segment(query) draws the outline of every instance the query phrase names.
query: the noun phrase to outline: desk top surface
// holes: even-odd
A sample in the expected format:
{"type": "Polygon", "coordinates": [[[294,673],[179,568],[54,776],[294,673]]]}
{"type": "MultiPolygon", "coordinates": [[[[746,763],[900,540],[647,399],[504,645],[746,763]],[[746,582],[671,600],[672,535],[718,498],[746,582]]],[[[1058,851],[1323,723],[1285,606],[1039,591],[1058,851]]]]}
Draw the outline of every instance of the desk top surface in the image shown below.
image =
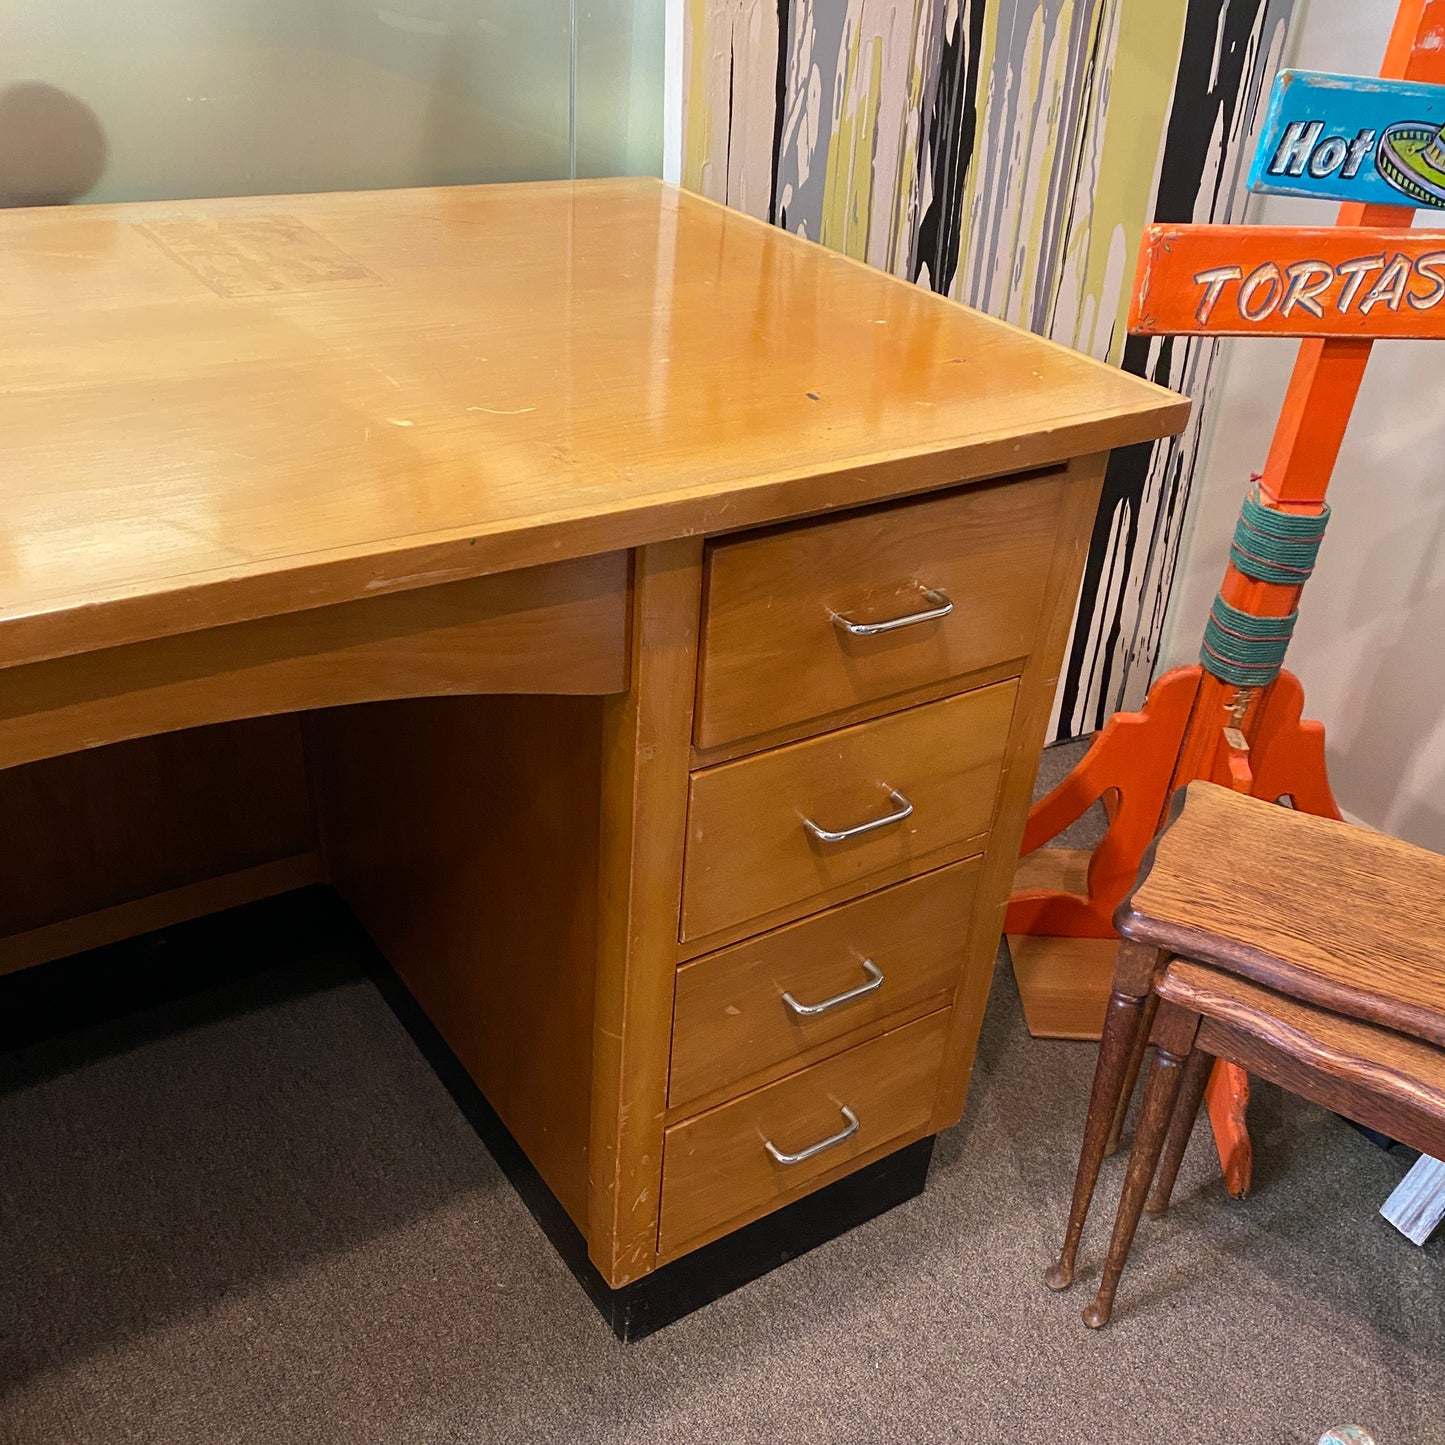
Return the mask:
{"type": "Polygon", "coordinates": [[[0,431],[4,451],[0,518],[0,666],[697,532],[764,523],[1164,436],[1183,425],[1188,403],[1173,394],[657,181],[639,180],[452,188],[0,212],[0,431]]]}

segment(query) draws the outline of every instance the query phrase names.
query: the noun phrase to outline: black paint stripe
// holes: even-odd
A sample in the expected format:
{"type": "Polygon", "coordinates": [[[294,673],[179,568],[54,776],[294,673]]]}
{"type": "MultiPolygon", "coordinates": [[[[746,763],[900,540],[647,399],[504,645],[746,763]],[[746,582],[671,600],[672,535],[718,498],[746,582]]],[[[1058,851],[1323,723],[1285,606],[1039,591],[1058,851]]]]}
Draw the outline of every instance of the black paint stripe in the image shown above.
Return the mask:
{"type": "Polygon", "coordinates": [[[779,223],[779,186],[782,156],[782,139],[787,106],[787,75],[791,41],[789,32],[791,20],[791,0],[776,0],[778,40],[775,79],[775,112],[772,151],[768,219],[775,224],[779,223]]]}
{"type": "Polygon", "coordinates": [[[961,246],[965,185],[978,131],[977,93],[985,7],[981,0],[970,0],[961,6],[953,34],[943,36],[938,76],[926,117],[927,138],[919,153],[918,174],[920,184],[926,169],[931,168],[934,184],[932,200],[919,218],[909,278],[917,282],[926,264],[933,291],[948,294],[957,270],[961,246]]]}

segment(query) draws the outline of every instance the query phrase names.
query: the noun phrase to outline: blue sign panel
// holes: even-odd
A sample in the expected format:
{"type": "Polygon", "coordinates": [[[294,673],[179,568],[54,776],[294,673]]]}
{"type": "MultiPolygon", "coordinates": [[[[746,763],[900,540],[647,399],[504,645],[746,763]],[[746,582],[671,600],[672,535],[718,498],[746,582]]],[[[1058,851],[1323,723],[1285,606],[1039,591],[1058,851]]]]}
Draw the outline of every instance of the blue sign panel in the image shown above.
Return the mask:
{"type": "Polygon", "coordinates": [[[1286,69],[1277,76],[1248,184],[1254,192],[1378,204],[1445,208],[1445,87],[1286,69]]]}

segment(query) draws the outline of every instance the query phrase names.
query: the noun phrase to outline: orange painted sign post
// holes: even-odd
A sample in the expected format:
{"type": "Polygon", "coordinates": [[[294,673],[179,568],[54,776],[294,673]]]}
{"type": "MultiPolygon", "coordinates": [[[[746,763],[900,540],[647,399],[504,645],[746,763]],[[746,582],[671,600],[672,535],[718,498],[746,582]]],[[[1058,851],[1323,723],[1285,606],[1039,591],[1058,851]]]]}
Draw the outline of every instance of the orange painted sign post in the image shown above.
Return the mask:
{"type": "Polygon", "coordinates": [[[1146,229],[1129,320],[1129,331],[1144,335],[1197,333],[1218,335],[1331,336],[1445,339],[1445,231],[1350,228],[1303,229],[1238,226],[1154,226],[1146,229]]]}
{"type": "MultiPolygon", "coordinates": [[[[1013,958],[1030,1025],[1032,978],[1059,1015],[1061,998],[1074,1003],[1080,1027],[1056,1023],[1048,1032],[1067,1037],[1097,1036],[1108,993],[1107,954],[1115,937],[1111,921],[1177,788],[1198,777],[1323,816],[1340,817],[1327,777],[1322,725],[1302,720],[1303,688],[1281,665],[1303,588],[1327,520],[1326,491],[1375,338],[1445,338],[1445,231],[1411,231],[1412,206],[1349,201],[1329,229],[1155,225],[1145,237],[1130,329],[1145,334],[1275,335],[1304,337],[1263,471],[1243,506],[1226,574],[1210,614],[1199,665],[1174,669],[1157,680],[1140,712],[1114,714],[1073,772],[1032,809],[1005,931],[1028,946],[1028,977],[1013,958]],[[1111,822],[1079,885],[1077,855],[1043,846],[1102,799],[1111,822]]],[[[1350,114],[1330,115],[1337,93],[1349,96],[1350,78],[1327,77],[1307,99],[1322,115],[1295,114],[1305,93],[1275,96],[1258,189],[1280,189],[1277,172],[1332,186],[1362,186],[1366,160],[1378,151],[1389,186],[1421,204],[1445,205],[1445,136],[1431,107],[1445,104],[1445,0],[1401,0],[1380,75],[1413,86],[1391,87],[1358,80],[1350,114]],[[1377,108],[1399,91],[1420,112],[1379,123],[1354,123],[1366,101],[1377,108]],[[1420,193],[1402,188],[1401,178],[1420,182],[1420,193]]],[[[1236,1197],[1248,1191],[1253,1163],[1244,1115],[1249,1080],[1239,1069],[1217,1066],[1207,1096],[1226,1186],[1236,1197]]]]}

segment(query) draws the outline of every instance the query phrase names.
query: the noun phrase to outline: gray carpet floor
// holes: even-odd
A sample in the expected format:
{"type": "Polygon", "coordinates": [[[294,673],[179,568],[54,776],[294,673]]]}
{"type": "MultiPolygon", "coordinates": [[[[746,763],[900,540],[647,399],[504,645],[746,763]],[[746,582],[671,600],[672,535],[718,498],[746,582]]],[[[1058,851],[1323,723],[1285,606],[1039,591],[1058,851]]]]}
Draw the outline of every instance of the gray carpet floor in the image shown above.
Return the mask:
{"type": "Polygon", "coordinates": [[[640,1343],[616,1343],[374,989],[359,981],[266,1002],[77,1066],[60,1043],[9,1062],[0,1096],[0,1440],[6,1445],[229,1445],[395,1445],[557,1442],[1007,1442],[1313,1442],[1327,1425],[1359,1422],[1384,1445],[1445,1442],[1445,1238],[1417,1250],[1375,1212],[1408,1164],[1326,1113],[1259,1084],[1252,1112],[1258,1188],[1241,1204],[1224,1197],[1206,1132],[1195,1134],[1169,1217],[1143,1224],[1112,1327],[1096,1335],[1079,1322],[1102,1254],[1123,1160],[1110,1161],[1075,1289],[1053,1296],[1040,1282],[1063,1223],[1092,1061],[1092,1046],[1029,1040],[1007,964],[1001,960],[965,1120],[940,1138],[925,1194],[640,1343]]]}

